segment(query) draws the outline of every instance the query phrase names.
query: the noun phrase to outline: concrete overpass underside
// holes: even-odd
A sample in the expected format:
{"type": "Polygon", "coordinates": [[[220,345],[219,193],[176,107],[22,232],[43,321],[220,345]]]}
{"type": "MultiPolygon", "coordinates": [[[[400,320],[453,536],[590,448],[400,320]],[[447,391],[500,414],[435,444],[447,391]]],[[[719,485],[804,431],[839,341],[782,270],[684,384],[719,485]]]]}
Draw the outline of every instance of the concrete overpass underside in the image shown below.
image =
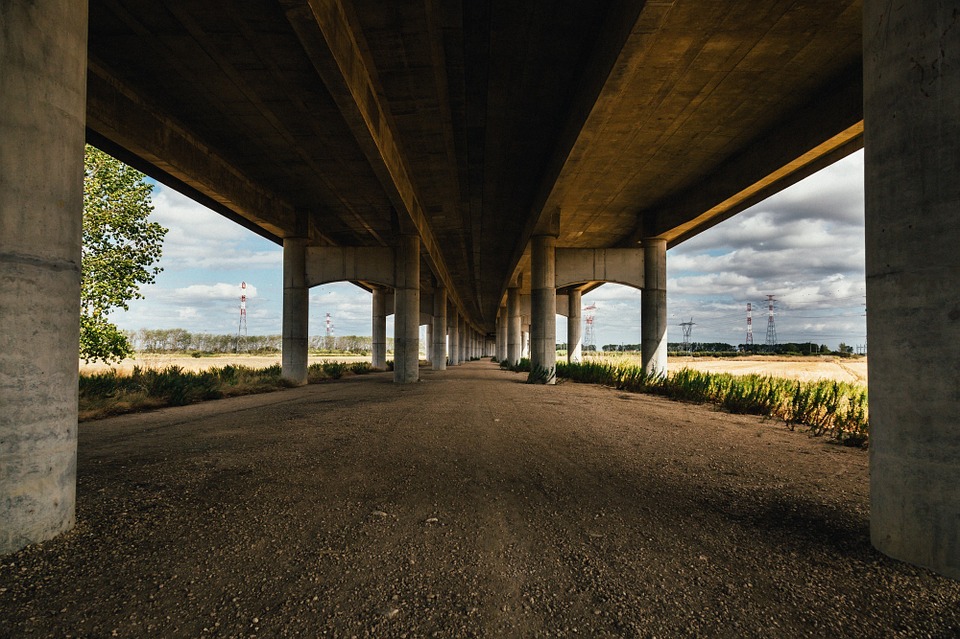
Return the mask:
{"type": "MultiPolygon", "coordinates": [[[[948,61],[959,54],[953,13],[938,5],[889,8],[881,0],[573,1],[257,0],[194,3],[132,0],[49,1],[3,4],[0,83],[2,289],[2,318],[5,329],[0,366],[4,401],[12,407],[3,418],[4,487],[0,549],[9,551],[72,526],[76,411],[76,307],[82,143],[86,139],[284,247],[284,368],[293,380],[304,376],[307,286],[319,276],[309,265],[354,248],[387,257],[351,270],[363,287],[392,289],[397,330],[396,382],[416,381],[417,329],[425,299],[432,303],[433,367],[491,350],[516,358],[522,296],[530,296],[531,359],[548,370],[554,364],[557,250],[633,250],[642,267],[644,361],[654,371],[665,366],[666,250],[856,149],[866,145],[868,294],[872,390],[874,542],[887,553],[960,577],[960,399],[955,348],[945,376],[925,372],[926,343],[899,331],[900,318],[935,327],[948,345],[960,339],[957,239],[960,71],[948,61]],[[459,346],[456,354],[444,351],[443,331],[459,346]],[[916,405],[932,388],[940,399],[916,405]]],[[[581,283],[559,291],[573,306],[583,289],[597,284],[595,264],[581,283]]]]}

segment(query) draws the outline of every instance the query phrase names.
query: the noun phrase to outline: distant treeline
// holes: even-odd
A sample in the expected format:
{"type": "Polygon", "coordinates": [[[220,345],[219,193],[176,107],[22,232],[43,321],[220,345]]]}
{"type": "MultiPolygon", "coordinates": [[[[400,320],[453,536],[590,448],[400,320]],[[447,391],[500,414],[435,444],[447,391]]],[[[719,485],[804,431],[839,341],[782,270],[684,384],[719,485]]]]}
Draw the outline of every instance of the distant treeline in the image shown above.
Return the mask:
{"type": "MultiPolygon", "coordinates": [[[[205,333],[192,333],[184,329],[142,329],[138,331],[129,331],[125,333],[136,351],[144,353],[229,353],[241,352],[259,354],[270,353],[280,353],[282,344],[282,335],[256,335],[242,336],[238,339],[236,335],[220,335],[205,333]]],[[[312,336],[309,341],[309,347],[311,351],[350,353],[361,355],[369,354],[372,349],[372,338],[368,336],[312,336]]],[[[393,338],[387,338],[387,349],[392,350],[393,338]]]]}
{"type": "MultiPolygon", "coordinates": [[[[786,343],[769,346],[764,344],[738,345],[723,343],[692,342],[689,346],[676,342],[668,344],[668,352],[677,354],[694,353],[715,355],[738,354],[811,355],[838,355],[845,356],[853,353],[853,347],[841,343],[836,351],[832,350],[826,344],[806,343],[786,343]]],[[[603,352],[640,352],[641,344],[607,344],[602,347],[603,352]]]]}

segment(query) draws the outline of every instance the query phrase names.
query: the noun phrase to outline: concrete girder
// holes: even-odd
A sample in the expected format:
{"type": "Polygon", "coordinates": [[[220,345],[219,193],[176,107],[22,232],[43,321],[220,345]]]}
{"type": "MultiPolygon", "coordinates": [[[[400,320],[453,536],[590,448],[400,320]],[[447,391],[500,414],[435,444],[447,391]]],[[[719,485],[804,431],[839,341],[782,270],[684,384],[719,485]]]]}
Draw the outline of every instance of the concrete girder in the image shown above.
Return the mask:
{"type": "Polygon", "coordinates": [[[364,38],[349,7],[339,0],[281,0],[287,17],[315,68],[351,130],[399,216],[400,232],[417,232],[427,260],[436,276],[448,291],[448,295],[459,308],[464,306],[443,259],[439,245],[424,213],[415,183],[410,174],[405,156],[398,143],[398,137],[389,108],[380,102],[382,95],[374,66],[365,53],[364,38]]]}
{"type": "Polygon", "coordinates": [[[292,229],[297,228],[296,213],[291,205],[260,186],[212,149],[186,127],[150,104],[132,89],[114,77],[100,64],[90,60],[87,73],[86,122],[88,140],[130,165],[251,230],[277,243],[292,229]]]}
{"type": "Polygon", "coordinates": [[[642,289],[644,285],[644,261],[643,248],[600,249],[583,249],[557,248],[556,253],[556,288],[562,288],[594,282],[614,282],[642,289]]]}
{"type": "Polygon", "coordinates": [[[668,240],[669,247],[700,233],[792,185],[863,147],[863,86],[861,65],[856,65],[828,83],[827,88],[768,132],[758,136],[748,147],[723,163],[710,174],[686,190],[639,214],[640,224],[624,245],[629,247],[637,245],[646,237],[659,237],[668,240]]]}
{"type": "Polygon", "coordinates": [[[395,287],[395,249],[380,247],[346,247],[312,246],[307,248],[306,261],[306,282],[311,287],[339,281],[363,281],[382,286],[395,287]]]}

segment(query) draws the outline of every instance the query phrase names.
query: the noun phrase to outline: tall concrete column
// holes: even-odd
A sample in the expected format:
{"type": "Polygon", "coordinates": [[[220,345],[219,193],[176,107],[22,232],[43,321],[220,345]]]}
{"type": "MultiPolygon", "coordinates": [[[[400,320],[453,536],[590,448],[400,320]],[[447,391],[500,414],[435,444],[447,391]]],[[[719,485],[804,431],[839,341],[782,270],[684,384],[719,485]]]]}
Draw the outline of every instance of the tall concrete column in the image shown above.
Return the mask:
{"type": "Polygon", "coordinates": [[[282,351],[282,377],[299,384],[304,384],[307,380],[309,289],[306,283],[306,238],[283,238],[283,284],[282,351]]]}
{"type": "Polygon", "coordinates": [[[419,329],[420,307],[420,238],[415,235],[399,236],[395,260],[395,290],[394,383],[409,383],[419,381],[419,329]]]}
{"type": "Polygon", "coordinates": [[[0,462],[0,554],[11,553],[29,544],[46,540],[73,527],[75,518],[79,312],[87,22],[87,3],[68,0],[3,3],[0,43],[0,282],[0,462]]]}
{"type": "Polygon", "coordinates": [[[960,70],[954,62],[960,58],[955,2],[892,3],[869,0],[864,2],[864,75],[867,323],[869,340],[871,539],[884,554],[960,578],[960,348],[960,189],[960,70]]]}
{"type": "Polygon", "coordinates": [[[425,336],[425,348],[424,346],[425,359],[428,363],[432,363],[432,359],[431,346],[433,342],[432,327],[432,318],[431,322],[426,325],[425,336]]]}
{"type": "Polygon", "coordinates": [[[445,370],[447,365],[446,346],[447,300],[447,296],[446,289],[442,287],[437,287],[434,292],[433,314],[432,321],[432,341],[430,345],[432,352],[432,356],[431,361],[433,370],[445,370]]]}
{"type": "Polygon", "coordinates": [[[497,347],[496,356],[499,362],[506,361],[507,357],[508,341],[507,337],[508,329],[508,315],[506,306],[501,306],[498,318],[497,331],[497,347]]]}
{"type": "Polygon", "coordinates": [[[578,363],[582,361],[582,331],[581,316],[582,294],[580,290],[570,290],[568,297],[568,318],[567,331],[568,363],[578,363]]]}
{"type": "Polygon", "coordinates": [[[387,291],[380,287],[374,287],[372,293],[372,367],[377,369],[386,370],[386,343],[387,291]]]}
{"type": "Polygon", "coordinates": [[[531,266],[532,274],[531,287],[531,371],[547,371],[545,384],[556,384],[556,301],[555,274],[556,262],[555,258],[556,238],[545,234],[531,238],[531,266]]]}
{"type": "Polygon", "coordinates": [[[455,366],[459,364],[459,312],[455,307],[451,307],[449,312],[448,319],[449,341],[448,348],[449,352],[448,356],[450,365],[455,366]]]}
{"type": "Polygon", "coordinates": [[[643,239],[644,261],[644,287],[641,293],[641,343],[642,365],[649,374],[666,375],[667,363],[667,303],[666,280],[666,240],[653,238],[643,239]]]}
{"type": "Polygon", "coordinates": [[[508,317],[507,338],[508,345],[507,360],[511,366],[516,365],[520,361],[522,350],[521,319],[520,298],[520,288],[509,288],[507,298],[507,313],[508,317]]]}
{"type": "Polygon", "coordinates": [[[465,318],[461,316],[458,316],[458,342],[459,346],[458,353],[458,363],[462,363],[467,360],[465,356],[467,347],[467,335],[465,318]]]}

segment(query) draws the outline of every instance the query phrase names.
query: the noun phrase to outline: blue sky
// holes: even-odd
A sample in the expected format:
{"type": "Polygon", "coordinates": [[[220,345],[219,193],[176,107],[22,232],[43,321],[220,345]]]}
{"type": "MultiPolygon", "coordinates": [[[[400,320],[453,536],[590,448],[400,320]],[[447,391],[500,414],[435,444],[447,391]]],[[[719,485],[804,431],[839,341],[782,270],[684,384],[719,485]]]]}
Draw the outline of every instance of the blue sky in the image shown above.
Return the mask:
{"type": "MultiPolygon", "coordinates": [[[[766,295],[777,296],[775,322],[779,341],[861,344],[866,342],[865,313],[862,152],[858,152],[667,252],[669,341],[681,341],[680,323],[693,320],[693,341],[744,342],[747,302],[753,303],[754,343],[765,342],[767,324],[766,295]]],[[[247,282],[248,334],[280,334],[282,305],[281,248],[160,184],[153,194],[154,219],[169,228],[157,283],[142,288],[145,299],[132,302],[129,311],[114,313],[113,318],[122,329],[183,328],[193,332],[236,333],[239,315],[240,281],[247,282]]],[[[336,284],[313,288],[310,297],[310,334],[323,334],[325,313],[331,313],[337,335],[370,335],[371,295],[350,284],[336,284]]],[[[636,289],[608,284],[583,297],[584,305],[596,303],[595,330],[598,344],[640,342],[640,294],[636,289]]],[[[559,317],[557,338],[565,342],[566,319],[559,317]]]]}

